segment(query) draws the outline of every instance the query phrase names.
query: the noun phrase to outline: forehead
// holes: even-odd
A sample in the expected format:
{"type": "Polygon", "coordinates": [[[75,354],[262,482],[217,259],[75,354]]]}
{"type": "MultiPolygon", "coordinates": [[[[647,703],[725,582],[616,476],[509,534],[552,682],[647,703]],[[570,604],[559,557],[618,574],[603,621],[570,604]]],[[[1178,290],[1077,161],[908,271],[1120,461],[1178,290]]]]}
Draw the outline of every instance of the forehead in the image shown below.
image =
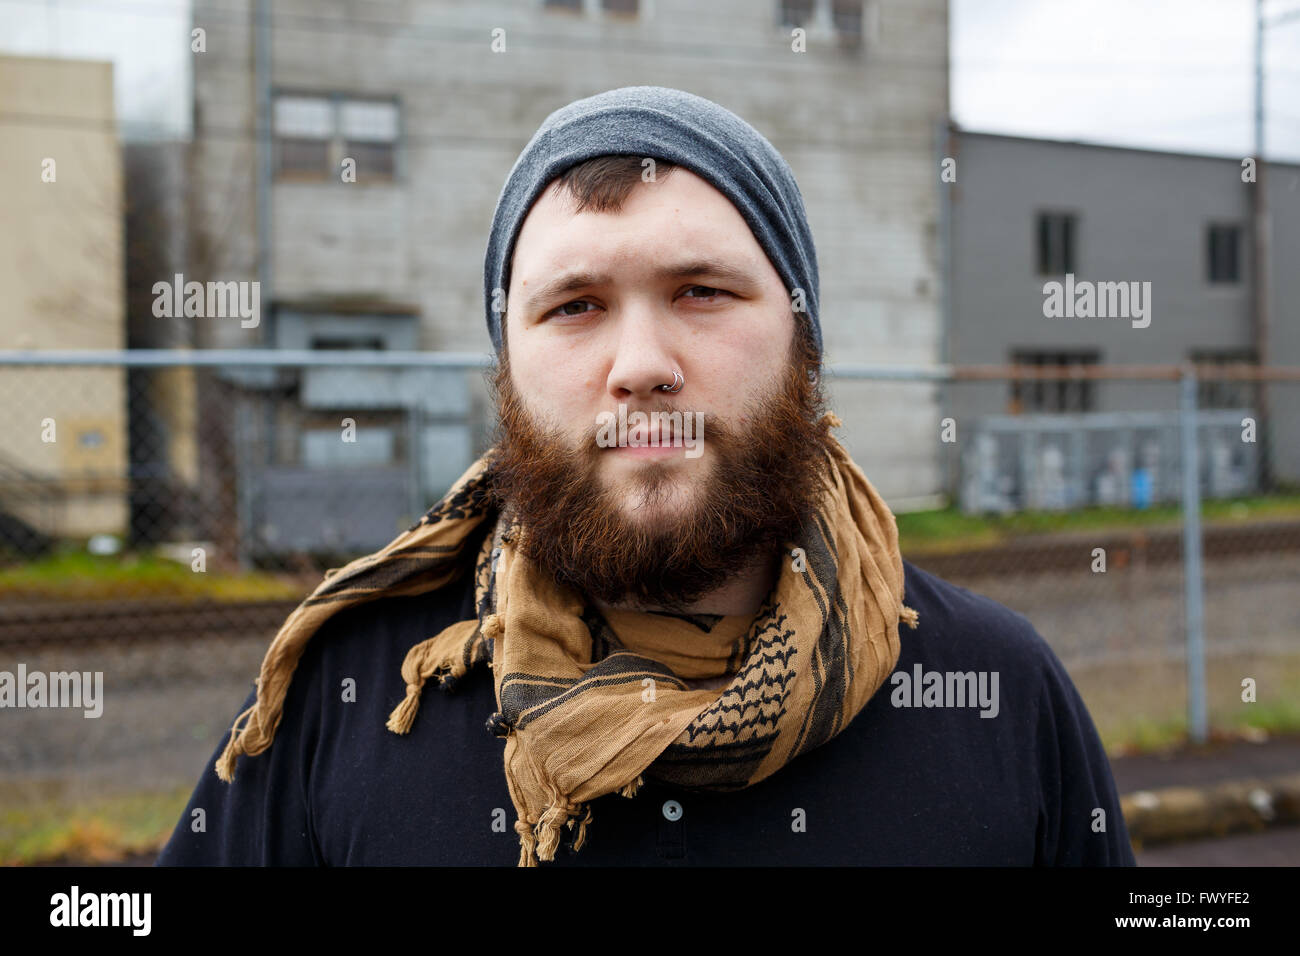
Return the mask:
{"type": "Polygon", "coordinates": [[[707,255],[724,259],[739,268],[776,274],[742,216],[727,197],[706,180],[683,167],[676,167],[653,183],[636,183],[617,212],[576,211],[574,198],[556,182],[549,184],[528,212],[517,238],[511,262],[510,285],[528,284],[560,268],[604,267],[641,262],[669,256],[707,255]]]}

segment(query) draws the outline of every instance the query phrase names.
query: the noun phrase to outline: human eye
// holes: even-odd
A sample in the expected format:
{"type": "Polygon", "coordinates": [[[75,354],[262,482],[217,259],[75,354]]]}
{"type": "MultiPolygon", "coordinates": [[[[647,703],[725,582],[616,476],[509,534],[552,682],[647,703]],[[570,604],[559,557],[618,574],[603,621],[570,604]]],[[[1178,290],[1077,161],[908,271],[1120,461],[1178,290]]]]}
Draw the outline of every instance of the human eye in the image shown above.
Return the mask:
{"type": "Polygon", "coordinates": [[[586,314],[591,310],[573,311],[568,311],[571,306],[585,305],[589,306],[594,305],[586,300],[573,300],[562,305],[546,313],[545,318],[579,317],[586,314]]]}
{"type": "Polygon", "coordinates": [[[729,295],[731,294],[718,288],[696,285],[687,290],[688,294],[697,290],[700,290],[708,294],[697,296],[689,296],[693,298],[711,298],[718,295],[729,295]]]}

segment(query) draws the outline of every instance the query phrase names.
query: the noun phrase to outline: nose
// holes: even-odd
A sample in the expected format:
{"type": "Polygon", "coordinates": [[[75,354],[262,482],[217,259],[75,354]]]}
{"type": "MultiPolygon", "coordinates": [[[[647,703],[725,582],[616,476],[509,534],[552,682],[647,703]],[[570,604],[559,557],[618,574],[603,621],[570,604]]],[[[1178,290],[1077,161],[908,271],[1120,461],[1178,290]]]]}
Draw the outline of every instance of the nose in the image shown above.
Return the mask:
{"type": "Polygon", "coordinates": [[[610,395],[621,402],[636,399],[648,400],[654,397],[660,385],[672,385],[674,381],[673,370],[681,368],[677,361],[668,322],[648,308],[635,308],[629,310],[621,319],[614,358],[607,380],[607,389],[610,395]]]}

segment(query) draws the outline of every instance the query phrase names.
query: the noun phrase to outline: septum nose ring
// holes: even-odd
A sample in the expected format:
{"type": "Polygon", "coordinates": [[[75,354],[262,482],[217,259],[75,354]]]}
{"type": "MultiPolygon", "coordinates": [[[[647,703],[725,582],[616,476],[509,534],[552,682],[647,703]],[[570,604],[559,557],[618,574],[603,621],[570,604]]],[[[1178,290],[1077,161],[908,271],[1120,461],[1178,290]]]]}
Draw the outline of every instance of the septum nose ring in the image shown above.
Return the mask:
{"type": "Polygon", "coordinates": [[[684,384],[684,377],[679,371],[673,371],[674,380],[671,386],[667,384],[659,385],[658,389],[667,392],[675,393],[681,390],[684,384]]]}

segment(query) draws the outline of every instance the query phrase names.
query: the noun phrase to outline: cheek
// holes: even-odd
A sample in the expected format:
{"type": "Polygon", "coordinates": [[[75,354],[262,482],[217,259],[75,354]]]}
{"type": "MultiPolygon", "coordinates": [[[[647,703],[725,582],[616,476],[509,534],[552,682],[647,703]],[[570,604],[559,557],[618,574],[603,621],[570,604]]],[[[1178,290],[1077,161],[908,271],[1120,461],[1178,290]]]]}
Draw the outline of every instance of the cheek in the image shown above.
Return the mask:
{"type": "Polygon", "coordinates": [[[512,368],[515,390],[526,405],[546,428],[557,428],[572,439],[577,439],[594,426],[598,407],[589,394],[590,384],[577,379],[559,363],[533,362],[523,369],[512,368]]]}

